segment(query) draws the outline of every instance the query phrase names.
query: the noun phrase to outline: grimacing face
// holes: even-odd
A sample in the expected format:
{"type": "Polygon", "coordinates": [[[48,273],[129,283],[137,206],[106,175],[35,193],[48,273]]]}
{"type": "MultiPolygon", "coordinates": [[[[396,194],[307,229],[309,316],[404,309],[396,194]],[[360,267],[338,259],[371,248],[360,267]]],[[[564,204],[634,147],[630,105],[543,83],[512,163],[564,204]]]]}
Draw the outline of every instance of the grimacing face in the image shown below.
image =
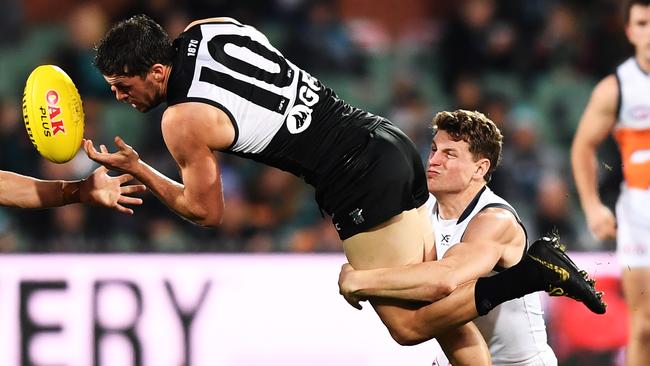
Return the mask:
{"type": "Polygon", "coordinates": [[[469,150],[469,144],[464,141],[453,141],[450,136],[446,131],[439,130],[434,136],[427,164],[426,170],[427,184],[430,192],[434,194],[439,193],[457,193],[463,191],[471,182],[475,177],[480,165],[488,159],[481,159],[475,160],[472,154],[469,150]]]}
{"type": "Polygon", "coordinates": [[[637,56],[649,62],[650,64],[650,6],[645,6],[641,4],[633,4],[629,11],[629,20],[626,26],[626,34],[630,42],[635,47],[637,56]]]}
{"type": "Polygon", "coordinates": [[[128,104],[140,112],[146,112],[157,106],[160,102],[160,98],[157,91],[158,89],[152,77],[152,73],[147,73],[145,78],[138,76],[104,76],[117,100],[128,104]]]}

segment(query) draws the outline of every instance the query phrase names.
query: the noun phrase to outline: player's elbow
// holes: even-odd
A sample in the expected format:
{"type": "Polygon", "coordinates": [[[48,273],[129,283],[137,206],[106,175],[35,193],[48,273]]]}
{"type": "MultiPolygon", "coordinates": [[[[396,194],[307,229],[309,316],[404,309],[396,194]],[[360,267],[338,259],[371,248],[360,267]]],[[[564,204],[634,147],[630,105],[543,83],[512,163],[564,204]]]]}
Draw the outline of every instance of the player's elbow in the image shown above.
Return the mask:
{"type": "Polygon", "coordinates": [[[459,285],[455,279],[450,276],[449,277],[445,276],[447,278],[441,278],[436,280],[436,282],[430,285],[425,288],[426,297],[425,301],[431,302],[435,302],[441,299],[450,295],[459,285]]]}
{"type": "Polygon", "coordinates": [[[199,209],[195,209],[191,211],[189,219],[193,222],[203,227],[211,228],[215,228],[220,226],[223,220],[223,209],[211,209],[201,208],[199,209]]]}
{"type": "Polygon", "coordinates": [[[425,331],[414,314],[404,314],[395,321],[392,321],[386,324],[390,334],[394,341],[403,346],[410,346],[419,344],[429,339],[424,332],[425,331]]]}
{"type": "Polygon", "coordinates": [[[414,346],[419,344],[425,341],[425,339],[423,339],[409,335],[402,335],[398,336],[393,336],[393,339],[401,346],[414,346]]]}
{"type": "Polygon", "coordinates": [[[576,135],[571,145],[570,150],[570,155],[572,160],[585,160],[585,158],[595,154],[598,146],[598,143],[576,135]]]}
{"type": "Polygon", "coordinates": [[[427,340],[426,338],[421,335],[413,328],[408,326],[400,325],[400,326],[393,328],[389,330],[391,336],[399,345],[404,346],[411,346],[419,344],[427,340]]]}
{"type": "MultiPolygon", "coordinates": [[[[434,278],[430,278],[425,287],[426,301],[434,302],[450,295],[461,283],[459,283],[460,280],[451,267],[449,270],[443,272],[434,278]]],[[[439,260],[439,262],[435,262],[442,266],[447,264],[439,260]]]]}
{"type": "Polygon", "coordinates": [[[207,218],[203,218],[195,220],[194,222],[203,227],[210,228],[216,228],[220,226],[222,222],[222,218],[205,217],[207,218]]]}

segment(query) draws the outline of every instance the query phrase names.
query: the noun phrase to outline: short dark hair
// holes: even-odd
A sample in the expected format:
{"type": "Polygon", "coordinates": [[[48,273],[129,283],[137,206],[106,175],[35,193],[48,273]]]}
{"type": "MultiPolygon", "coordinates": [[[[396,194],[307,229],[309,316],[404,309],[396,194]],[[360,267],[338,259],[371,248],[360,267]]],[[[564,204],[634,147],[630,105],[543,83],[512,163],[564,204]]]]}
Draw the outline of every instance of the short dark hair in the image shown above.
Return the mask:
{"type": "Polygon", "coordinates": [[[157,63],[171,65],[175,52],[170,38],[160,25],[146,15],[135,15],[128,19],[119,22],[112,27],[95,47],[94,64],[104,76],[145,76],[151,66],[157,63]]]}
{"type": "Polygon", "coordinates": [[[624,16],[625,24],[629,23],[630,17],[630,11],[632,7],[632,6],[636,5],[649,6],[650,4],[650,0],[627,0],[624,7],[624,16]]]}
{"type": "Polygon", "coordinates": [[[432,122],[434,133],[440,130],[447,132],[453,141],[466,141],[469,145],[469,150],[475,159],[486,158],[490,161],[490,167],[484,177],[485,181],[490,182],[492,173],[500,165],[503,137],[498,127],[488,118],[483,114],[477,111],[457,110],[452,112],[446,111],[437,113],[432,122]]]}

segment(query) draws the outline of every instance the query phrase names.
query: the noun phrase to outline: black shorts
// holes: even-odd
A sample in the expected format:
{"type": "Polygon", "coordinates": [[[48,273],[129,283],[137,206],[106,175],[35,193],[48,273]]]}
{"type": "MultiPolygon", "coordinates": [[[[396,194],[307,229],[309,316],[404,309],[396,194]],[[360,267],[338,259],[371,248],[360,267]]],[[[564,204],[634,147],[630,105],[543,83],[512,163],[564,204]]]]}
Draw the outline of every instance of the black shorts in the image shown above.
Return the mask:
{"type": "Polygon", "coordinates": [[[367,231],[376,226],[403,212],[423,205],[428,200],[428,192],[425,171],[420,157],[414,144],[403,132],[386,120],[383,120],[371,129],[366,143],[361,146],[335,171],[330,173],[325,185],[317,188],[317,198],[319,205],[331,214],[333,223],[341,239],[344,240],[359,233],[367,231]]]}

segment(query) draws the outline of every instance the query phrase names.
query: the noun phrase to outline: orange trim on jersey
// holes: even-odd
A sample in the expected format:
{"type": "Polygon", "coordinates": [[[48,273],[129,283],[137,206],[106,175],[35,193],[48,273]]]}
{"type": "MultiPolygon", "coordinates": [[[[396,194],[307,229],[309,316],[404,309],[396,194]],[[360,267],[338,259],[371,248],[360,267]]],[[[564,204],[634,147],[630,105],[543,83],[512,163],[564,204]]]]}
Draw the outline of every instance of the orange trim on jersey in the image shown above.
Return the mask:
{"type": "Polygon", "coordinates": [[[646,189],[650,188],[650,161],[646,161],[641,163],[631,163],[631,157],[635,151],[650,150],[650,129],[642,129],[620,128],[614,131],[614,136],[619,146],[623,164],[623,173],[625,180],[627,186],[635,188],[646,189]]]}

